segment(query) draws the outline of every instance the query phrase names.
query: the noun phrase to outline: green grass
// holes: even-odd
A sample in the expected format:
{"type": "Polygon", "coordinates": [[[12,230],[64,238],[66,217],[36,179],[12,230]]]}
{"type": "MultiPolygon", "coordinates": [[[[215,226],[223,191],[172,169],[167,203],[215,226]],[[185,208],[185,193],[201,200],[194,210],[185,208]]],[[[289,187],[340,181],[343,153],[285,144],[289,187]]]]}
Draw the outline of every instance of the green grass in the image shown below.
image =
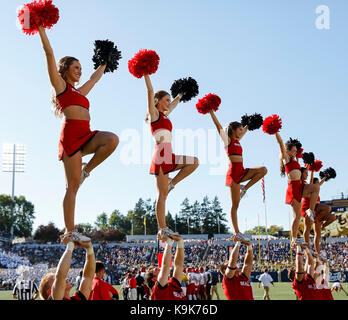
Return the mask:
{"type": "MultiPolygon", "coordinates": [[[[270,292],[270,296],[271,300],[296,300],[294,292],[291,287],[291,283],[275,283],[275,288],[271,287],[270,292]]],[[[257,284],[253,284],[254,296],[255,300],[263,300],[263,292],[262,285],[259,289],[257,284]]],[[[13,300],[11,291],[0,291],[0,300],[13,300]]],[[[343,291],[338,293],[333,291],[333,296],[335,300],[348,300],[348,298],[343,291]]],[[[227,300],[222,290],[221,284],[219,284],[218,289],[219,295],[221,300],[227,300]]],[[[344,284],[344,289],[348,292],[347,284],[344,284]]],[[[119,291],[120,286],[114,286],[119,291]]],[[[121,299],[123,299],[122,293],[120,291],[121,299]]],[[[214,301],[216,298],[214,295],[214,301]]]]}

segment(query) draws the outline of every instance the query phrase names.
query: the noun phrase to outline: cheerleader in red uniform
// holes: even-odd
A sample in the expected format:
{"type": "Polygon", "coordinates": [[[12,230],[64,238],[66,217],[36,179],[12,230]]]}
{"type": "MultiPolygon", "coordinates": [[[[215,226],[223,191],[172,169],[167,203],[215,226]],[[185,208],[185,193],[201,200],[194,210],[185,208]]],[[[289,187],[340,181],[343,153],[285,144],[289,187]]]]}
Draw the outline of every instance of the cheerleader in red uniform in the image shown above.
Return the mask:
{"type": "Polygon", "coordinates": [[[285,203],[291,205],[294,217],[291,228],[291,232],[292,240],[291,245],[293,248],[298,244],[302,244],[304,243],[303,239],[297,238],[298,234],[299,225],[301,217],[301,203],[302,197],[310,198],[310,205],[306,213],[313,222],[314,218],[314,211],[319,194],[319,186],[311,184],[304,184],[301,178],[301,167],[298,161],[297,154],[298,151],[295,143],[289,141],[284,145],[283,141],[279,133],[276,133],[276,138],[280,148],[281,156],[281,165],[280,163],[281,176],[284,177],[287,175],[288,181],[288,186],[286,194],[286,199],[285,203]]]}
{"type": "Polygon", "coordinates": [[[119,142],[118,136],[110,132],[90,131],[90,123],[89,102],[86,97],[102,76],[107,67],[107,64],[101,65],[85,84],[77,89],[75,86],[80,80],[82,73],[81,65],[77,59],[72,57],[65,57],[59,60],[57,69],[54,54],[44,28],[39,26],[39,32],[40,36],[46,56],[48,70],[50,81],[54,89],[53,104],[55,114],[64,120],[59,143],[59,159],[63,161],[65,171],[67,187],[63,203],[64,216],[66,232],[72,232],[73,239],[81,241],[90,241],[88,238],[74,231],[75,227],[74,216],[76,196],[80,186],[86,177],[88,177],[91,171],[99,165],[114,152],[119,142]],[[92,159],[86,164],[82,164],[82,157],[93,153],[92,159]]]}
{"type": "MultiPolygon", "coordinates": [[[[320,254],[320,246],[321,230],[329,225],[336,220],[336,216],[333,214],[331,214],[331,207],[325,204],[320,204],[320,196],[318,196],[317,202],[315,206],[314,221],[314,247],[317,253],[320,254]]],[[[312,222],[306,213],[310,206],[310,198],[302,198],[301,209],[301,214],[305,219],[304,234],[304,238],[305,242],[309,243],[310,233],[312,226],[312,222]]],[[[311,171],[310,184],[316,185],[320,188],[326,180],[325,176],[320,182],[318,178],[314,178],[314,171],[311,171]]],[[[308,175],[308,168],[302,168],[302,180],[305,185],[308,175]]]]}
{"type": "Polygon", "coordinates": [[[150,170],[150,174],[156,175],[156,183],[158,192],[158,196],[156,204],[156,215],[159,228],[159,235],[160,239],[167,237],[178,236],[178,234],[166,227],[165,212],[165,203],[169,192],[181,181],[191,174],[197,169],[199,162],[196,157],[180,156],[174,154],[172,148],[172,123],[167,116],[173,111],[180,101],[182,94],[180,94],[172,101],[169,93],[165,91],[158,91],[155,95],[149,75],[145,73],[144,77],[148,93],[148,108],[147,121],[150,122],[152,134],[156,144],[155,151],[150,170]],[[172,179],[169,178],[169,173],[179,170],[178,174],[172,179]]]}
{"type": "Polygon", "coordinates": [[[229,124],[226,130],[223,129],[214,112],[211,109],[210,114],[215,125],[224,143],[226,151],[230,161],[229,165],[229,169],[226,176],[226,186],[230,187],[230,192],[232,204],[231,211],[231,218],[233,227],[235,231],[235,235],[239,241],[250,241],[239,231],[237,213],[240,201],[250,187],[251,187],[267,174],[267,167],[244,168],[243,163],[243,150],[240,141],[248,130],[248,125],[243,127],[241,123],[237,122],[233,122],[229,124]],[[240,183],[248,181],[247,185],[241,185],[240,183]]]}

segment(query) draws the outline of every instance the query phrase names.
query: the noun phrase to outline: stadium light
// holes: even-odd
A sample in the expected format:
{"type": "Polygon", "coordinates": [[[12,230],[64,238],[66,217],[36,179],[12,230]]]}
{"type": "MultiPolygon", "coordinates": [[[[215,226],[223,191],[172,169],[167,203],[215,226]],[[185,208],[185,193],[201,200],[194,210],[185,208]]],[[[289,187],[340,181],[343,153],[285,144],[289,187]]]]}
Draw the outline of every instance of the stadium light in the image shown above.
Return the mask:
{"type": "MultiPolygon", "coordinates": [[[[25,145],[17,144],[6,143],[3,144],[2,163],[2,172],[12,172],[12,200],[14,200],[15,180],[15,173],[24,173],[25,167],[26,154],[26,150],[25,145]]],[[[13,238],[13,226],[11,226],[11,235],[13,238]]],[[[12,212],[13,214],[13,207],[12,212]]]]}

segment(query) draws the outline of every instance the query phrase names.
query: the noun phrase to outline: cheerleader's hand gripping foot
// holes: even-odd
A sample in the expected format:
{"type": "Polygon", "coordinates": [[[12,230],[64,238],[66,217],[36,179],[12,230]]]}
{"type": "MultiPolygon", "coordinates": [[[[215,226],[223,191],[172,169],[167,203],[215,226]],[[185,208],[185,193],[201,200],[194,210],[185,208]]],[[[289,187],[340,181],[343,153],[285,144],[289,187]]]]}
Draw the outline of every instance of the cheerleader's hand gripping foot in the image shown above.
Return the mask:
{"type": "Polygon", "coordinates": [[[240,233],[236,233],[235,235],[235,239],[238,239],[236,240],[241,242],[241,243],[249,245],[250,243],[249,237],[248,239],[244,234],[243,234],[239,232],[240,233]]]}
{"type": "Polygon", "coordinates": [[[167,227],[164,228],[159,230],[158,235],[157,237],[161,240],[165,239],[166,238],[170,238],[174,240],[175,241],[179,241],[176,239],[179,239],[180,241],[180,235],[178,233],[173,231],[167,227]]]}

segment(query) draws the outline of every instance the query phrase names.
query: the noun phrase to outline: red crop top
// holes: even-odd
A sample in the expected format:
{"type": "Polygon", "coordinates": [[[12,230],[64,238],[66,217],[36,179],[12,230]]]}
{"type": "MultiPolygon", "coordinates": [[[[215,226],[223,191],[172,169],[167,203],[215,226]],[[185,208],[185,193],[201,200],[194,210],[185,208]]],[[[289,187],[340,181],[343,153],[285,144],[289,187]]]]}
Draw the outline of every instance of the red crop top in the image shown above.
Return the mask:
{"type": "Polygon", "coordinates": [[[232,139],[231,138],[231,142],[226,148],[225,146],[226,153],[227,151],[228,156],[237,155],[238,155],[242,156],[243,150],[238,140],[232,139]]]}
{"type": "Polygon", "coordinates": [[[299,165],[298,161],[294,160],[294,158],[291,158],[291,159],[288,163],[284,165],[286,173],[288,174],[292,171],[297,169],[300,170],[301,168],[300,163],[299,165]]]}
{"type": "Polygon", "coordinates": [[[153,135],[157,130],[161,129],[165,129],[170,131],[171,133],[172,129],[172,124],[168,117],[166,116],[161,112],[159,112],[159,119],[151,123],[151,131],[153,135]]]}
{"type": "Polygon", "coordinates": [[[78,90],[68,83],[67,84],[65,91],[60,94],[56,96],[57,103],[58,103],[60,111],[62,111],[67,107],[74,105],[80,106],[85,108],[89,110],[90,104],[89,105],[89,100],[78,90]]]}

